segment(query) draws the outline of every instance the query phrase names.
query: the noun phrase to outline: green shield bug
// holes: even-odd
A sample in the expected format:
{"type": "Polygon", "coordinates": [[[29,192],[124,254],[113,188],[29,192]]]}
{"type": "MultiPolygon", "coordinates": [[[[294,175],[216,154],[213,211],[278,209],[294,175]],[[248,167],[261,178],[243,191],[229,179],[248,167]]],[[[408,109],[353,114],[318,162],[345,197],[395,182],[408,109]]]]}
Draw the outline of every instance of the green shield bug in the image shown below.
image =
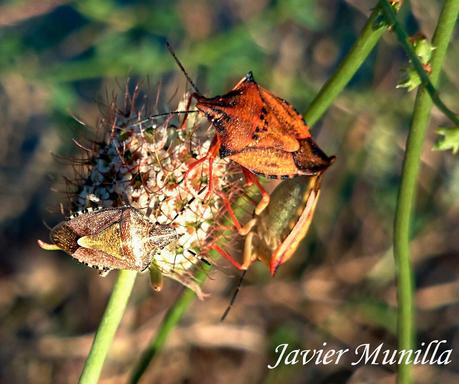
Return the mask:
{"type": "Polygon", "coordinates": [[[254,227],[245,239],[244,250],[244,266],[248,266],[254,261],[258,259],[268,266],[272,275],[276,273],[278,267],[290,259],[301,241],[306,235],[313,217],[320,191],[320,175],[311,177],[301,176],[281,182],[271,194],[271,200],[265,211],[260,214],[254,227]]]}
{"type": "Polygon", "coordinates": [[[251,220],[252,225],[250,230],[245,237],[242,264],[233,259],[231,255],[216,245],[213,248],[240,270],[247,270],[254,261],[259,260],[269,267],[272,276],[276,273],[279,266],[289,260],[298,247],[300,242],[306,235],[314,214],[320,191],[320,175],[310,177],[306,176],[300,176],[282,181],[270,195],[270,201],[265,210],[251,220]]]}

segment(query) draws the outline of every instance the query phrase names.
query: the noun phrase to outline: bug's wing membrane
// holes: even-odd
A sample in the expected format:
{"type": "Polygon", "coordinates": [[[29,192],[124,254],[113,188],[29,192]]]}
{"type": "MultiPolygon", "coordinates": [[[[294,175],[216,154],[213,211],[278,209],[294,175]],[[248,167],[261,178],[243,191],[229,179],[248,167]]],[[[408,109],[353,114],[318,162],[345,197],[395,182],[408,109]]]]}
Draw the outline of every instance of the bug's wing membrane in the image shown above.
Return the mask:
{"type": "Polygon", "coordinates": [[[335,158],[334,156],[328,157],[311,138],[300,141],[300,147],[298,151],[293,154],[293,160],[295,164],[298,169],[300,174],[309,175],[315,175],[322,172],[330,166],[334,162],[335,158]]]}

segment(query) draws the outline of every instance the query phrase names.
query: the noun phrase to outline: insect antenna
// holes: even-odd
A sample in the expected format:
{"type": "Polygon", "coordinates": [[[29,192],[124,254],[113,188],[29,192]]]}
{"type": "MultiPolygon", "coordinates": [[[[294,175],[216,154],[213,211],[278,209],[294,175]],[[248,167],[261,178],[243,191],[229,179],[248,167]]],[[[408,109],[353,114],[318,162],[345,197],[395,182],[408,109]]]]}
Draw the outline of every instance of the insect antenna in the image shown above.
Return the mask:
{"type": "Polygon", "coordinates": [[[176,55],[174,50],[168,41],[165,42],[167,48],[179,67],[185,76],[187,80],[196,93],[201,94],[199,90],[186,71],[184,67],[176,55]]]}
{"type": "Polygon", "coordinates": [[[43,219],[42,223],[50,232],[52,230],[52,226],[51,228],[43,219]]]}
{"type": "Polygon", "coordinates": [[[135,121],[127,125],[128,128],[145,125],[156,118],[173,115],[186,114],[193,113],[197,113],[200,111],[196,110],[191,110],[187,111],[172,111],[164,113],[155,114],[147,117],[144,119],[139,121],[135,121]]]}
{"type": "Polygon", "coordinates": [[[242,283],[244,279],[247,272],[247,270],[244,270],[241,275],[240,279],[236,288],[233,294],[229,304],[222,316],[220,320],[222,322],[225,320],[231,309],[234,303],[242,285],[242,283]]]}

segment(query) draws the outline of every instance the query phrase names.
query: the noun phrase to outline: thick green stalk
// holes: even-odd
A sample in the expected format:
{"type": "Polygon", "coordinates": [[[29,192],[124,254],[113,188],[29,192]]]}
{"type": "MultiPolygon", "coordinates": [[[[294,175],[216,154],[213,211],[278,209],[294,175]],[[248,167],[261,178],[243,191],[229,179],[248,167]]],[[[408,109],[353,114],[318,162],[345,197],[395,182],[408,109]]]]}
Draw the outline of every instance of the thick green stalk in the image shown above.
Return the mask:
{"type": "Polygon", "coordinates": [[[339,94],[349,82],[376,45],[383,34],[387,30],[387,26],[381,24],[376,27],[380,14],[380,7],[376,6],[372,12],[368,20],[358,38],[334,74],[324,85],[309,106],[305,114],[305,119],[309,125],[314,125],[334,101],[339,94]]]}
{"type": "MultiPolygon", "coordinates": [[[[410,255],[410,230],[414,203],[416,195],[416,183],[419,172],[421,153],[426,131],[430,120],[430,113],[433,103],[431,97],[422,86],[418,91],[407,141],[405,155],[403,163],[401,181],[394,223],[394,256],[397,269],[398,291],[398,326],[399,350],[413,349],[414,331],[413,283],[410,255]]],[[[432,60],[432,72],[430,80],[435,87],[437,84],[448,45],[453,32],[459,9],[459,0],[446,0],[443,7],[432,42],[436,49],[433,53],[432,60]]],[[[406,384],[411,382],[411,366],[407,364],[399,365],[398,383],[406,384]]]]}
{"type": "MultiPolygon", "coordinates": [[[[409,41],[409,37],[408,35],[398,21],[392,7],[387,0],[380,0],[381,8],[387,20],[392,27],[402,47],[409,58],[414,68],[418,74],[425,89],[429,94],[435,104],[455,125],[459,125],[459,119],[454,112],[451,111],[443,102],[440,98],[432,82],[424,69],[422,64],[409,41]]],[[[434,41],[432,46],[436,47],[434,41]]]]}
{"type": "MultiPolygon", "coordinates": [[[[152,340],[143,353],[138,363],[134,369],[130,379],[130,383],[137,383],[145,372],[151,361],[163,347],[169,334],[181,319],[196,296],[194,292],[189,289],[185,289],[183,293],[169,310],[162,322],[156,335],[152,340]]],[[[204,268],[196,277],[199,283],[203,282],[207,276],[208,268],[204,268]]]]}
{"type": "Polygon", "coordinates": [[[136,278],[137,272],[124,270],[118,273],[117,279],[114,285],[112,293],[93,341],[91,349],[84,366],[79,382],[83,384],[93,384],[98,382],[99,378],[106,356],[124,312],[136,278]]]}

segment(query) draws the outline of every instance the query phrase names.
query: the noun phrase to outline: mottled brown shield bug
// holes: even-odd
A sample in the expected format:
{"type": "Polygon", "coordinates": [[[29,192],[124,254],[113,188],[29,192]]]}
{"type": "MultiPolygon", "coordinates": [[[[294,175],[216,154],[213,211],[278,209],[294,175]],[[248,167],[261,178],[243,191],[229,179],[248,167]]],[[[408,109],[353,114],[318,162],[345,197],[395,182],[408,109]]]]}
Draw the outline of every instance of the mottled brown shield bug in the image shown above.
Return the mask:
{"type": "Polygon", "coordinates": [[[49,250],[62,250],[86,265],[102,270],[103,275],[114,269],[125,269],[139,271],[143,271],[149,267],[156,252],[177,238],[175,229],[167,225],[160,225],[151,221],[138,210],[132,207],[127,206],[118,208],[106,208],[95,211],[81,213],[74,217],[60,223],[51,230],[50,236],[52,245],[38,240],[40,247],[49,250]]]}

